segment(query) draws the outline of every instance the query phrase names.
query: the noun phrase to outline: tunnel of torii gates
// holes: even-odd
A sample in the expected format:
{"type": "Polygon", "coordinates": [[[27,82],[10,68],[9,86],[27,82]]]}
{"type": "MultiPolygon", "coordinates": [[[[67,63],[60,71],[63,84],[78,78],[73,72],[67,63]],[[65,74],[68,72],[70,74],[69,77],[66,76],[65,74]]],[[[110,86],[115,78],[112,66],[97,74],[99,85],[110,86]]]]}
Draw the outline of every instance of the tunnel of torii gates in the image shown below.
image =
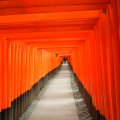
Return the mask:
{"type": "Polygon", "coordinates": [[[94,115],[104,116],[105,119],[110,120],[120,120],[120,0],[42,0],[1,0],[0,3],[0,120],[11,120],[15,118],[15,120],[18,118],[12,117],[17,110],[17,115],[18,114],[24,111],[20,110],[19,103],[22,107],[21,96],[25,102],[28,100],[26,96],[32,93],[33,90],[36,86],[45,76],[53,71],[59,67],[64,57],[68,59],[69,63],[72,67],[75,75],[78,78],[82,91],[81,91],[86,102],[91,115],[96,116],[94,115]],[[12,109],[13,106],[17,106],[17,109],[12,109]]]}

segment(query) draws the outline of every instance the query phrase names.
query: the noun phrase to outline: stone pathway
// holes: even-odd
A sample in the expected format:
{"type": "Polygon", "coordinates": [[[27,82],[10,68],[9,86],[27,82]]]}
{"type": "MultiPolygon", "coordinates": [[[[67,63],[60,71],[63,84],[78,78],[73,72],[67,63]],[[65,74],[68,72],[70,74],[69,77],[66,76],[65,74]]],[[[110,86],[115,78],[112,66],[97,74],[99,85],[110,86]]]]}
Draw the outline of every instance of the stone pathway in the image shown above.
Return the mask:
{"type": "Polygon", "coordinates": [[[78,89],[73,79],[73,74],[68,65],[69,64],[63,64],[60,71],[50,80],[44,89],[43,89],[32,103],[25,113],[24,113],[20,119],[21,120],[91,120],[90,115],[86,107],[82,98],[78,93],[78,89]]]}

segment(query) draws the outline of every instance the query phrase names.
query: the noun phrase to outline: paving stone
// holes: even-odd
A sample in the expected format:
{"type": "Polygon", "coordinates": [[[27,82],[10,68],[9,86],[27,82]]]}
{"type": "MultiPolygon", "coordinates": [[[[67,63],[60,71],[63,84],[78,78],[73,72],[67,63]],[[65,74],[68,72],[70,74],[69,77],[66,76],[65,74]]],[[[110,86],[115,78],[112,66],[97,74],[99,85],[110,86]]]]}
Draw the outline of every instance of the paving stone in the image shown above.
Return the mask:
{"type": "Polygon", "coordinates": [[[26,111],[22,116],[20,119],[21,120],[91,120],[90,114],[89,113],[87,109],[83,99],[80,94],[76,84],[73,79],[74,79],[73,74],[68,64],[63,64],[60,71],[48,82],[44,89],[40,92],[36,98],[31,104],[26,111]]]}

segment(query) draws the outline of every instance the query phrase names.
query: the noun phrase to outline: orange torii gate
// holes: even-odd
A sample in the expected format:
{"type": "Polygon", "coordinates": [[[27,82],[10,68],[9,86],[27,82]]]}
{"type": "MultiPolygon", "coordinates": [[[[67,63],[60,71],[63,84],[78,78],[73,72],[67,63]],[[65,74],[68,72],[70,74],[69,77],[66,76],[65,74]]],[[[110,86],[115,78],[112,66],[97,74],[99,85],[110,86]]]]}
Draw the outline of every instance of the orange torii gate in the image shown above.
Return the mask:
{"type": "Polygon", "coordinates": [[[44,86],[43,83],[46,83],[48,77],[52,76],[57,69],[60,65],[64,57],[67,57],[69,62],[72,67],[74,72],[81,91],[90,112],[94,120],[95,119],[120,120],[120,92],[119,94],[120,88],[120,45],[120,4],[119,0],[67,0],[69,1],[61,0],[48,0],[44,1],[32,0],[16,0],[12,1],[8,0],[2,0],[0,3],[0,72],[0,119],[5,120],[17,120],[30,103],[32,99],[40,89],[44,86]]]}

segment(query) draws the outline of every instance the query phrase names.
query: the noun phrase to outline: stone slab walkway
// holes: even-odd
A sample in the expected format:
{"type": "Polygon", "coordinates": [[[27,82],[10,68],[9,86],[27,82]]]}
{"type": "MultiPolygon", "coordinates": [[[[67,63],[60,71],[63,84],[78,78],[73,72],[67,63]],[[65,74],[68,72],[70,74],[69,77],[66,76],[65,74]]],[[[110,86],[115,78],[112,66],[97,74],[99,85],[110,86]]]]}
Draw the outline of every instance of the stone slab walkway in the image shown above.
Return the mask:
{"type": "MultiPolygon", "coordinates": [[[[71,81],[73,78],[73,74],[69,67],[70,66],[66,63],[62,64],[61,70],[54,76],[42,91],[36,98],[28,109],[23,115],[20,119],[21,120],[80,120],[87,120],[84,116],[85,119],[79,119],[81,118],[79,114],[78,108],[75,106],[77,105],[73,95],[73,88],[75,89],[77,88],[72,85],[71,87],[71,83],[74,84],[76,84],[72,81],[71,81]]],[[[85,113],[88,114],[88,113],[89,112],[85,113]]],[[[91,120],[89,118],[88,120],[91,120]]],[[[77,99],[79,99],[78,97],[77,99]]],[[[81,97],[80,99],[82,99],[81,97]]],[[[84,104],[83,106],[85,106],[84,104]]],[[[88,118],[88,116],[86,117],[88,118]]]]}

